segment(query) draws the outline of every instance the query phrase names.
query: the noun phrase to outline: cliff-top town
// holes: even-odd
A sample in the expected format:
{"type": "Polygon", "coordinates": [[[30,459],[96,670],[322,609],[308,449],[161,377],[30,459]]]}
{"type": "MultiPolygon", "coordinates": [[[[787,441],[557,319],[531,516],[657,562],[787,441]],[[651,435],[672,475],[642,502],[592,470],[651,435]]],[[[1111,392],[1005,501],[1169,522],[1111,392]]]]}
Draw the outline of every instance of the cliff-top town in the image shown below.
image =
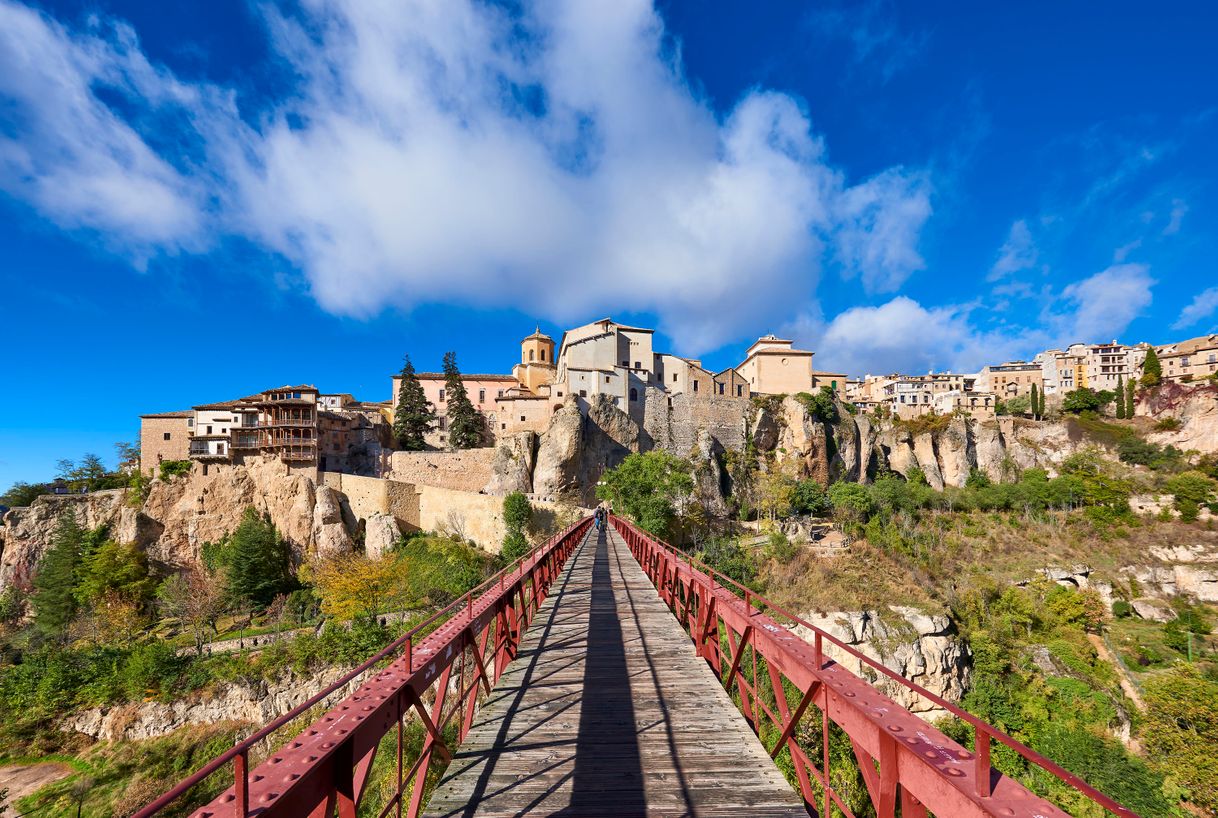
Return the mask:
{"type": "MultiPolygon", "coordinates": [[[[1079,343],[1038,353],[1030,360],[988,364],[976,373],[885,374],[859,377],[816,369],[813,351],[796,349],[792,341],[769,334],[749,345],[740,364],[715,373],[703,367],[702,362],[653,349],[653,329],[623,325],[607,318],[563,332],[558,343],[538,330],[521,340],[520,359],[509,374],[461,374],[461,379],[472,404],[485,419],[484,445],[493,445],[497,437],[524,431],[543,432],[559,407],[573,397],[585,410],[589,400],[600,394],[641,424],[648,407],[683,395],[685,401],[744,401],[759,395],[810,393],[826,387],[862,412],[884,412],[906,419],[928,414],[965,414],[979,419],[992,418],[1002,402],[1029,396],[1035,391],[1051,402],[1076,389],[1113,390],[1138,378],[1150,344],[1079,343]]],[[[401,375],[393,374],[390,400],[362,401],[347,393],[324,393],[312,385],[284,385],[251,396],[140,416],[141,471],[152,474],[163,461],[191,460],[204,464],[238,464],[251,455],[278,457],[296,471],[379,471],[393,444],[391,430],[401,375]]],[[[1164,380],[1186,383],[1218,374],[1218,333],[1153,347],[1161,362],[1164,380]]],[[[448,447],[444,374],[426,371],[417,376],[438,418],[426,441],[435,450],[448,447]]]]}

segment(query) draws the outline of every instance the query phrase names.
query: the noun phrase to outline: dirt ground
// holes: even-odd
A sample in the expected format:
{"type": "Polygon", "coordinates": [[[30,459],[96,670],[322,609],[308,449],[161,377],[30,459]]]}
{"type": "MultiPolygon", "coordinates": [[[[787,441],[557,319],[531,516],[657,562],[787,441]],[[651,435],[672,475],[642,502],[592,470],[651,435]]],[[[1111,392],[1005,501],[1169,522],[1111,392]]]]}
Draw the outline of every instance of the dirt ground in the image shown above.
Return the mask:
{"type": "Polygon", "coordinates": [[[72,768],[62,763],[40,763],[36,764],[17,764],[0,767],[0,791],[8,789],[6,805],[11,809],[13,804],[19,799],[33,793],[44,786],[72,774],[72,768]]]}

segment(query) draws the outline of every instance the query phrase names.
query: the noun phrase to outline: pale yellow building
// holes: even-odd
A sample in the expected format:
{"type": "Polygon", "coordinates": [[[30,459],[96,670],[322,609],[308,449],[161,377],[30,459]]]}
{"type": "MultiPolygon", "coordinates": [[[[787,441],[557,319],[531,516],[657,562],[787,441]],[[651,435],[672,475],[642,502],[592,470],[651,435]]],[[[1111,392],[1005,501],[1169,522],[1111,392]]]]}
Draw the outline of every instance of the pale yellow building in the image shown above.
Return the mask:
{"type": "Polygon", "coordinates": [[[543,333],[537,328],[534,333],[521,341],[521,361],[513,367],[513,375],[520,385],[534,395],[542,394],[542,387],[548,386],[554,382],[556,370],[554,341],[551,337],[543,333]]]}
{"type": "Polygon", "coordinates": [[[846,396],[847,377],[845,373],[836,373],[812,371],[812,388],[817,391],[823,388],[828,388],[840,399],[844,400],[846,396]]]}
{"type": "Polygon", "coordinates": [[[1218,372],[1218,334],[1212,334],[1156,347],[1156,351],[1161,364],[1163,378],[1170,381],[1189,382],[1204,379],[1218,372]]]}
{"type": "Polygon", "coordinates": [[[748,382],[753,394],[793,394],[812,391],[813,385],[812,351],[793,349],[793,341],[779,338],[771,334],[760,338],[748,348],[744,361],[735,368],[748,382]]]}

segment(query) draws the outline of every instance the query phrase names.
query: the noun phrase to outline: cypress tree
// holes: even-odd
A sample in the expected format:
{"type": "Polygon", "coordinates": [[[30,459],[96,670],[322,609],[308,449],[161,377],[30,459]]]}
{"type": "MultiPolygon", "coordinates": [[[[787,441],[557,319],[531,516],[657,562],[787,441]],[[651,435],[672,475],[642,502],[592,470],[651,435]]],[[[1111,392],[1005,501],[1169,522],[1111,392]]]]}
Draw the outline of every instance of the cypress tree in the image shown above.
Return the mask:
{"type": "Polygon", "coordinates": [[[1149,387],[1157,386],[1160,382],[1162,377],[1162,367],[1154,347],[1148,347],[1147,354],[1142,366],[1143,375],[1141,380],[1143,385],[1149,387]]]}
{"type": "Polygon", "coordinates": [[[33,582],[34,592],[30,600],[37,629],[47,635],[62,635],[75,617],[78,607],[75,591],[81,569],[82,553],[85,542],[85,532],[77,522],[74,512],[69,507],[60,514],[50,547],[39,563],[39,568],[33,582]]]}
{"type": "Polygon", "coordinates": [[[1042,420],[1045,416],[1046,409],[1045,406],[1045,400],[1046,400],[1044,391],[1042,390],[1040,394],[1039,402],[1038,415],[1042,420]]]}
{"type": "Polygon", "coordinates": [[[1132,419],[1135,415],[1135,402],[1136,384],[1135,379],[1131,378],[1131,380],[1125,384],[1126,417],[1132,419]]]}
{"type": "Polygon", "coordinates": [[[394,416],[393,433],[399,448],[410,451],[422,451],[425,447],[425,436],[435,423],[436,417],[433,405],[426,398],[409,357],[406,355],[401,373],[401,379],[394,416]]]}
{"type": "Polygon", "coordinates": [[[484,437],[484,423],[482,417],[472,405],[465,388],[457,365],[455,353],[450,351],[445,354],[443,362],[447,396],[447,416],[449,424],[449,441],[453,448],[462,449],[473,448],[482,445],[484,437]]]}
{"type": "Polygon", "coordinates": [[[1040,416],[1039,391],[1038,386],[1034,383],[1031,388],[1031,411],[1033,418],[1039,420],[1040,416]]]}
{"type": "Polygon", "coordinates": [[[1123,419],[1127,418],[1127,403],[1124,383],[1122,375],[1118,375],[1118,383],[1116,393],[1116,419],[1123,419]]]}

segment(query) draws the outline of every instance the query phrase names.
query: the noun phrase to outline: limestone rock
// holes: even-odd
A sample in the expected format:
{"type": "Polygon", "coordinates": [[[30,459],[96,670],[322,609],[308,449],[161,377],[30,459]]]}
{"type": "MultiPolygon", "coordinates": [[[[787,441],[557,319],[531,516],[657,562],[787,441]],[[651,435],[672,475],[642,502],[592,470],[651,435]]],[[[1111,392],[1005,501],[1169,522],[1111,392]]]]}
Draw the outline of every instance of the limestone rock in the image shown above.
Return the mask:
{"type": "MultiPolygon", "coordinates": [[[[971,674],[971,654],[959,639],[949,618],[943,614],[930,614],[911,608],[895,606],[886,611],[837,612],[804,615],[805,620],[934,694],[949,701],[958,701],[969,686],[971,674]]],[[[825,639],[824,652],[851,671],[870,680],[882,692],[904,707],[930,721],[944,714],[942,708],[905,687],[880,675],[861,661],[825,639]]],[[[810,642],[814,635],[803,626],[795,626],[794,632],[810,642]]]]}
{"type": "Polygon", "coordinates": [[[394,547],[403,534],[396,520],[392,515],[374,511],[365,521],[365,551],[368,557],[375,559],[379,558],[394,547]]]}
{"type": "Polygon", "coordinates": [[[50,546],[60,515],[66,512],[74,514],[78,523],[85,528],[96,528],[103,525],[112,526],[112,536],[119,536],[114,531],[124,510],[135,511],[126,507],[125,490],[115,489],[86,494],[60,495],[45,495],[38,498],[28,507],[11,509],[5,513],[0,531],[0,592],[12,583],[26,583],[32,579],[42,558],[50,546]]]}
{"type": "Polygon", "coordinates": [[[1002,477],[1006,455],[1006,447],[1000,430],[996,421],[984,421],[974,425],[974,466],[982,471],[993,481],[1000,481],[1002,477]]]}
{"type": "Polygon", "coordinates": [[[757,408],[752,431],[753,442],[756,448],[761,451],[772,451],[778,447],[781,428],[781,421],[778,415],[770,409],[768,404],[757,408]]]}
{"type": "Polygon", "coordinates": [[[699,430],[696,446],[691,456],[696,487],[695,498],[704,504],[709,515],[720,517],[727,516],[728,509],[723,490],[725,477],[721,466],[724,449],[708,430],[699,430]]]}
{"type": "Polygon", "coordinates": [[[529,431],[499,437],[492,466],[492,475],[483,490],[487,494],[504,495],[516,492],[529,493],[533,492],[533,471],[536,463],[537,449],[537,434],[529,431]]]}
{"type": "Polygon", "coordinates": [[[944,486],[944,480],[939,465],[938,456],[936,450],[934,435],[929,432],[913,436],[913,452],[918,466],[922,471],[930,488],[940,492],[944,486]]]}
{"type": "Polygon", "coordinates": [[[945,486],[964,487],[972,467],[976,462],[976,457],[969,431],[969,424],[964,418],[956,417],[939,437],[937,444],[937,452],[942,480],[945,486]]]}
{"type": "Polygon", "coordinates": [[[1137,616],[1146,620],[1163,623],[1171,621],[1175,618],[1175,614],[1167,604],[1159,601],[1147,599],[1132,600],[1131,605],[1137,616]]]}
{"type": "Polygon", "coordinates": [[[353,543],[349,532],[354,526],[349,511],[345,511],[343,505],[343,496],[335,490],[327,486],[316,487],[312,537],[315,552],[320,556],[324,557],[353,550],[353,543]]]}
{"type": "Polygon", "coordinates": [[[542,497],[569,497],[579,492],[580,456],[583,439],[583,418],[575,397],[569,397],[554,415],[548,428],[540,437],[533,477],[533,493],[542,497]]]}
{"type": "Polygon", "coordinates": [[[596,502],[595,487],[604,472],[617,466],[630,454],[639,450],[639,427],[628,415],[617,407],[609,395],[599,394],[590,398],[580,457],[579,484],[582,501],[589,505],[596,502]]]}

